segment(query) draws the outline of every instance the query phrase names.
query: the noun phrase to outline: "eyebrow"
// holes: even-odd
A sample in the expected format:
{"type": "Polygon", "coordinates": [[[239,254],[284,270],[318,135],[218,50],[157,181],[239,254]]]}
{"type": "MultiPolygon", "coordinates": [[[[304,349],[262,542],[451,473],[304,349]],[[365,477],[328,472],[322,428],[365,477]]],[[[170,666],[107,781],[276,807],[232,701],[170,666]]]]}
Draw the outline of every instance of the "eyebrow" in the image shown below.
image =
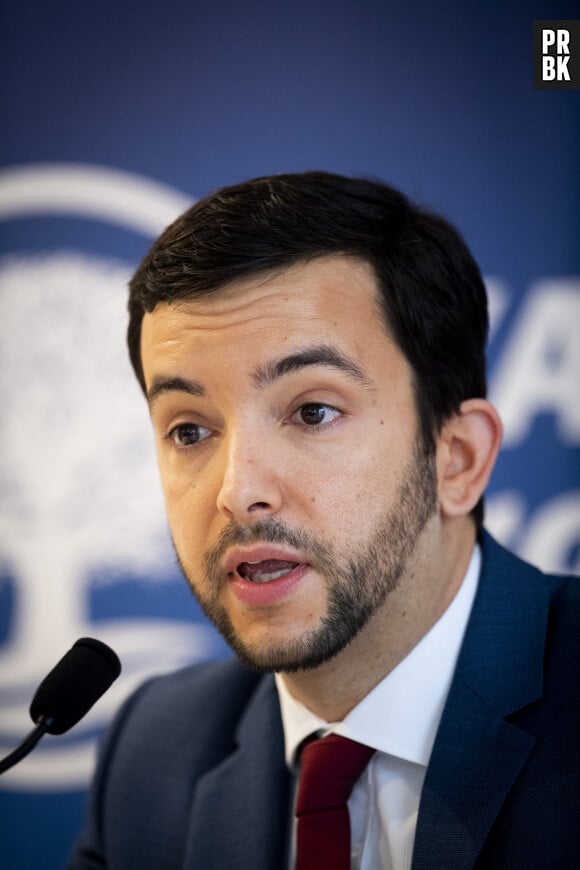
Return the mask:
{"type": "Polygon", "coordinates": [[[179,377],[167,377],[160,375],[153,377],[150,387],[147,392],[147,400],[150,406],[160,396],[165,393],[174,392],[182,392],[197,397],[205,397],[207,393],[203,385],[196,381],[179,377]]]}
{"type": "Polygon", "coordinates": [[[253,380],[257,387],[262,388],[287,374],[312,366],[322,366],[334,369],[344,373],[357,383],[370,387],[372,383],[363,370],[354,360],[344,354],[332,345],[320,345],[302,350],[273,361],[258,369],[253,376],[253,380]]]}
{"type": "MultiPolygon", "coordinates": [[[[288,374],[299,371],[307,367],[322,366],[343,372],[354,381],[366,387],[372,387],[372,382],[356,362],[331,345],[319,345],[296,352],[272,361],[261,367],[253,374],[252,379],[257,388],[262,389],[288,374]]],[[[178,377],[169,377],[158,375],[153,377],[147,396],[150,407],[158,397],[168,392],[181,392],[196,397],[206,397],[208,392],[199,381],[178,377]]]]}

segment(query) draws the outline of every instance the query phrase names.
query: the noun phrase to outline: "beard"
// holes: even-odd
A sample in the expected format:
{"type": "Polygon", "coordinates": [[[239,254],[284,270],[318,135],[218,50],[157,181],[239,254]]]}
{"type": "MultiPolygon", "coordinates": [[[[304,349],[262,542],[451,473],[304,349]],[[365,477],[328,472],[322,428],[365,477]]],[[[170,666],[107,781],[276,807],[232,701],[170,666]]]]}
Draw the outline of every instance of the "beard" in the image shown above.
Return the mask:
{"type": "Polygon", "coordinates": [[[350,643],[398,586],[421,533],[437,507],[437,481],[433,454],[417,441],[412,459],[407,466],[393,506],[372,528],[366,540],[340,551],[328,546],[306,530],[290,528],[279,519],[263,519],[248,527],[233,521],[225,527],[215,545],[204,556],[204,568],[207,582],[203,585],[211,593],[202,593],[187,572],[177,552],[177,560],[191,589],[208,619],[213,622],[225,640],[244,665],[260,672],[295,672],[314,668],[334,657],[350,643]],[[319,624],[297,638],[290,638],[283,643],[268,645],[266,641],[257,648],[249,646],[236,631],[228,613],[219,600],[219,593],[225,581],[219,562],[231,546],[251,543],[286,544],[300,552],[308,563],[326,579],[327,609],[319,624]]]}

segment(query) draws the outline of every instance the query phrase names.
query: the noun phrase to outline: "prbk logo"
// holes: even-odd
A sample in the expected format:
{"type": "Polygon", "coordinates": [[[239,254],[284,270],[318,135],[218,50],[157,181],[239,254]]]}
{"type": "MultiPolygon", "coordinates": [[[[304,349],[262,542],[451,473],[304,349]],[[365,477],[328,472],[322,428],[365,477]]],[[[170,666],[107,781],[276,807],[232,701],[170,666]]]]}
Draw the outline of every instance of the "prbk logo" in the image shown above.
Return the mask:
{"type": "Polygon", "coordinates": [[[534,21],[534,89],[576,90],[580,89],[580,21],[560,20],[553,21],[534,21]]]}

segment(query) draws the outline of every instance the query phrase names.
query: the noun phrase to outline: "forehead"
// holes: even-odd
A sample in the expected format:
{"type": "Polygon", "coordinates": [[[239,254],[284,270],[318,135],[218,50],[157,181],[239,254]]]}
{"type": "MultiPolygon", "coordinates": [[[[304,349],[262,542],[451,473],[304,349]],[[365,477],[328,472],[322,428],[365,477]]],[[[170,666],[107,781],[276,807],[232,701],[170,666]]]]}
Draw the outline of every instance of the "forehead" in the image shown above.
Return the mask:
{"type": "Polygon", "coordinates": [[[373,270],[367,263],[345,256],[330,256],[295,265],[279,272],[260,273],[232,283],[214,293],[169,303],[162,303],[144,317],[142,329],[142,357],[146,377],[161,364],[169,366],[187,356],[227,355],[234,358],[246,352],[258,357],[261,353],[283,352],[314,340],[320,343],[333,343],[358,358],[362,358],[375,346],[379,348],[392,343],[387,333],[381,310],[377,283],[373,270]]]}

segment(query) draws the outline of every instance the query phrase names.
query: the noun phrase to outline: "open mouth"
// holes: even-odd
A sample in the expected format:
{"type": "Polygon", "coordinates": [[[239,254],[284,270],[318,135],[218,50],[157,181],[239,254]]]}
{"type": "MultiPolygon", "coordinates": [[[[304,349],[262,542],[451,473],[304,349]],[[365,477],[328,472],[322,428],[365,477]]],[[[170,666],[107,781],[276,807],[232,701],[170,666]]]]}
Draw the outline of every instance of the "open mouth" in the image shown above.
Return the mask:
{"type": "Polygon", "coordinates": [[[262,584],[271,582],[286,576],[292,572],[300,563],[272,559],[268,560],[243,562],[238,565],[236,571],[239,576],[245,580],[256,583],[262,584]]]}

